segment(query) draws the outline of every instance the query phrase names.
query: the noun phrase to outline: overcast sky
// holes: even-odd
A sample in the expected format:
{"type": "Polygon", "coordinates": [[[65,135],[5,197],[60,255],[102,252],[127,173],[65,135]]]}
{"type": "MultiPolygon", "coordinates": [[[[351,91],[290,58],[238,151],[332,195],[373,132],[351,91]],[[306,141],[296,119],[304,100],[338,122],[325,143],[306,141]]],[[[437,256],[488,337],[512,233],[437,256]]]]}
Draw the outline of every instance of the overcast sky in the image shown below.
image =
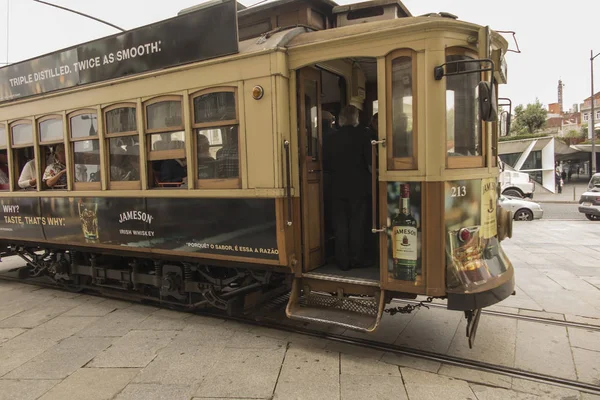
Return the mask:
{"type": "MultiPolygon", "coordinates": [[[[575,103],[581,103],[583,99],[590,96],[590,49],[600,54],[600,39],[595,18],[600,14],[600,0],[572,0],[568,2],[554,3],[542,0],[452,0],[403,0],[413,15],[441,11],[451,12],[463,20],[483,25],[490,25],[491,29],[516,31],[521,54],[509,53],[508,58],[509,84],[502,87],[500,93],[504,97],[509,97],[517,104],[528,104],[538,98],[545,105],[557,101],[557,88],[559,78],[564,82],[564,107],[566,111],[575,103]]],[[[0,62],[7,62],[7,34],[5,24],[9,5],[8,61],[15,62],[116,33],[114,29],[83,17],[27,0],[0,0],[0,62]]],[[[99,0],[48,0],[54,3],[93,15],[126,29],[130,29],[175,16],[179,10],[202,2],[202,0],[99,0]]],[[[596,92],[600,91],[600,56],[596,61],[596,92]]],[[[240,2],[247,6],[253,4],[256,0],[245,0],[240,2]]],[[[340,5],[359,1],[338,0],[340,5]]],[[[509,38],[512,49],[516,44],[509,38]]]]}

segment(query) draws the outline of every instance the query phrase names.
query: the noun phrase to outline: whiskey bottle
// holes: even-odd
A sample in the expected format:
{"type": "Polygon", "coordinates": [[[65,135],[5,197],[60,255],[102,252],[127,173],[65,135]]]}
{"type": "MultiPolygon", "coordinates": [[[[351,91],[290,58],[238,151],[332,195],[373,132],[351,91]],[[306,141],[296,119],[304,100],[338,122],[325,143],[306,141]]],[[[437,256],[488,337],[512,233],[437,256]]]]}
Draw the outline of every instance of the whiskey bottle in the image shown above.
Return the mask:
{"type": "Polygon", "coordinates": [[[417,230],[417,223],[410,211],[410,188],[409,184],[400,184],[400,190],[401,194],[400,207],[398,212],[392,221],[393,268],[393,278],[406,281],[416,281],[416,272],[418,251],[417,230]]]}

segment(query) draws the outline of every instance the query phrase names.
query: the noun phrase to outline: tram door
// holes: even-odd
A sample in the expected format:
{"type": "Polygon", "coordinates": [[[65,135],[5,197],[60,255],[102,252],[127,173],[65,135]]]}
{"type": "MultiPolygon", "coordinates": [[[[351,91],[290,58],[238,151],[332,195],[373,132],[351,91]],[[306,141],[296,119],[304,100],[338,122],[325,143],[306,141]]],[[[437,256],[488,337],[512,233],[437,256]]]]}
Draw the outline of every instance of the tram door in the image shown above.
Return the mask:
{"type": "Polygon", "coordinates": [[[303,270],[305,272],[322,266],[324,262],[324,232],[322,166],[322,138],[321,115],[321,82],[319,70],[307,67],[298,71],[297,80],[297,93],[299,145],[300,157],[302,222],[303,270]]]}

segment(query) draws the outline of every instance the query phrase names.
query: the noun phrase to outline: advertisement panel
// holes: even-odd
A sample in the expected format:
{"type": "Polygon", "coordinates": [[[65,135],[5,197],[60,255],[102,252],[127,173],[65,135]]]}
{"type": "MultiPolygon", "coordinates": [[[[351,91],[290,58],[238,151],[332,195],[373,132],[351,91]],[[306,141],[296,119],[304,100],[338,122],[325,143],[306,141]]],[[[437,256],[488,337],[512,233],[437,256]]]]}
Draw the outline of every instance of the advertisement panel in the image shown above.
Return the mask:
{"type": "Polygon", "coordinates": [[[75,245],[107,245],[177,251],[181,252],[273,260],[279,260],[277,241],[275,199],[213,199],[121,198],[71,197],[67,198],[25,198],[0,200],[3,214],[0,223],[0,238],[30,240],[45,239],[51,242],[75,245]]]}
{"type": "Polygon", "coordinates": [[[389,182],[387,186],[387,214],[388,258],[387,262],[388,268],[388,282],[401,281],[414,282],[416,285],[422,276],[422,259],[421,254],[422,232],[421,228],[422,208],[421,183],[415,182],[408,183],[396,182],[389,182]]]}
{"type": "Polygon", "coordinates": [[[33,59],[10,65],[0,69],[0,102],[12,100],[72,87],[108,80],[231,54],[238,52],[237,3],[231,0],[173,18],[59,51],[33,59]]]}

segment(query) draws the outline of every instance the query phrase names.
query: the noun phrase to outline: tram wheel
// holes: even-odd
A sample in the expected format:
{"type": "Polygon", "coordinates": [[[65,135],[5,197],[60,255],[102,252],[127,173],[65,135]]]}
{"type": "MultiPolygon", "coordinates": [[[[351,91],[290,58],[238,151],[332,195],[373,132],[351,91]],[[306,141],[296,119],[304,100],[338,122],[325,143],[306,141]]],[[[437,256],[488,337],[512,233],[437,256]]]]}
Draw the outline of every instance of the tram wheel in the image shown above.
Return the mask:
{"type": "Polygon", "coordinates": [[[585,214],[586,218],[591,221],[600,221],[600,217],[596,215],[589,214],[585,214]]]}
{"type": "Polygon", "coordinates": [[[533,213],[529,210],[525,209],[521,209],[516,212],[515,211],[514,219],[520,221],[529,221],[533,220],[533,213]]]}

